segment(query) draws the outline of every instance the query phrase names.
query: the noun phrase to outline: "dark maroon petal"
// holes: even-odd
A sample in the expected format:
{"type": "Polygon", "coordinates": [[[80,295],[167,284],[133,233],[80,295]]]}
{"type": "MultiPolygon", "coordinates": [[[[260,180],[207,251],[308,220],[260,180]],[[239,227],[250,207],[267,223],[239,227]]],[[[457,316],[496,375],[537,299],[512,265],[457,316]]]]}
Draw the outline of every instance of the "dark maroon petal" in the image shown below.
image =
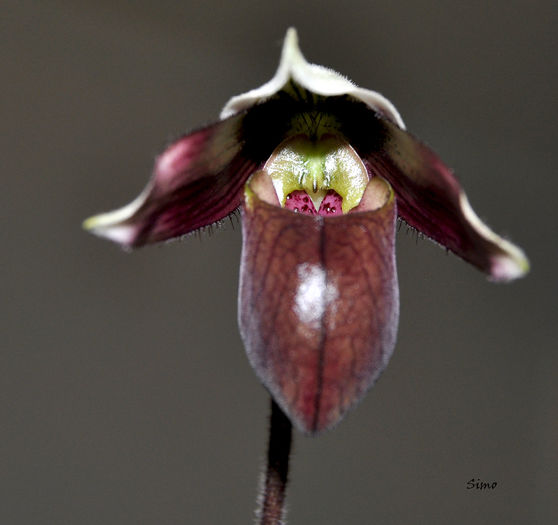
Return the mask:
{"type": "Polygon", "coordinates": [[[434,152],[410,134],[389,121],[379,118],[363,105],[339,101],[337,111],[343,115],[343,131],[352,145],[363,159],[372,175],[380,175],[391,183],[396,195],[399,215],[409,224],[489,275],[493,280],[506,281],[522,276],[528,269],[528,262],[522,251],[516,246],[497,235],[483,223],[472,209],[462,188],[451,171],[434,152]],[[360,117],[355,116],[360,105],[360,117]]]}
{"type": "Polygon", "coordinates": [[[119,210],[88,219],[85,226],[93,232],[127,246],[136,246],[177,237],[226,217],[239,206],[241,190],[247,178],[257,167],[255,160],[246,158],[239,138],[244,115],[237,115],[230,118],[184,136],[169,146],[156,160],[153,177],[144,192],[131,204],[119,210]]]}
{"type": "Polygon", "coordinates": [[[258,376],[293,422],[301,431],[313,434],[334,426],[353,405],[361,399],[386,366],[394,347],[398,320],[398,292],[394,248],[396,209],[393,194],[390,189],[380,209],[331,217],[304,215],[271,205],[250,193],[243,210],[243,245],[240,277],[239,322],[248,357],[258,376]]]}
{"type": "Polygon", "coordinates": [[[273,150],[284,139],[294,113],[298,110],[299,105],[290,103],[288,96],[256,106],[246,111],[184,136],[169,146],[156,160],[153,177],[143,192],[130,204],[120,209],[93,217],[84,222],[84,227],[96,234],[110,239],[124,246],[136,246],[165,240],[180,236],[223,219],[240,205],[242,188],[247,178],[265,162],[273,150]]]}

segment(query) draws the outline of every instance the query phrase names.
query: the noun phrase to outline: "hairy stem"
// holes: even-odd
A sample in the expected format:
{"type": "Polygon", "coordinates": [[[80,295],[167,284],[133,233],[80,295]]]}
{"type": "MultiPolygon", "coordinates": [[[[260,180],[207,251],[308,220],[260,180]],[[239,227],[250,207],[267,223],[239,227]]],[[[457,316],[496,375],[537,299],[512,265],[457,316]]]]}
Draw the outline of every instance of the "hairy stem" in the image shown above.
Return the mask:
{"type": "Polygon", "coordinates": [[[260,497],[261,505],[259,511],[260,525],[283,525],[285,499],[292,437],[292,426],[289,420],[276,403],[272,399],[267,462],[263,492],[260,497]]]}

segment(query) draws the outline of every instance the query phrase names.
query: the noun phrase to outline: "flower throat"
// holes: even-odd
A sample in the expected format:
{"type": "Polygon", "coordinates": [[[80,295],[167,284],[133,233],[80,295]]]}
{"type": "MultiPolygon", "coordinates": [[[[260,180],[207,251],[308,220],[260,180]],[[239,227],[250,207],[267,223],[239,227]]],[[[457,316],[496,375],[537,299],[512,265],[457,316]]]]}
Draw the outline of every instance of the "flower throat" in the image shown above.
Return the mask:
{"type": "Polygon", "coordinates": [[[359,156],[348,143],[336,135],[324,134],[320,138],[313,140],[304,135],[295,135],[282,142],[274,151],[264,166],[264,170],[271,179],[281,206],[294,212],[309,215],[331,216],[346,213],[358,205],[369,181],[368,173],[359,156]]]}

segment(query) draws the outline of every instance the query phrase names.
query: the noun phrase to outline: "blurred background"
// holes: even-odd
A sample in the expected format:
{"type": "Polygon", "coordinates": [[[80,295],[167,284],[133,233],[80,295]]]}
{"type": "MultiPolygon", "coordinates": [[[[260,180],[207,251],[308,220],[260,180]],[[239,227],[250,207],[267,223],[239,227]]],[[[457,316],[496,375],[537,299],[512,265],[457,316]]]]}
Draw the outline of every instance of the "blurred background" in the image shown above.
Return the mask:
{"type": "Polygon", "coordinates": [[[337,69],[360,85],[382,92],[398,107],[409,129],[433,147],[458,174],[476,210],[492,227],[523,247],[532,261],[531,275],[510,285],[496,285],[451,254],[402,230],[398,237],[401,315],[398,345],[388,369],[362,403],[333,431],[314,439],[295,434],[289,500],[290,524],[476,523],[541,524],[558,523],[557,311],[556,164],[558,10],[554,1],[435,2],[396,1],[171,1],[57,1],[3,0],[0,21],[2,184],[2,331],[0,361],[0,524],[181,524],[252,523],[258,475],[265,452],[269,398],[248,365],[235,323],[240,242],[239,223],[201,237],[127,253],[80,230],[84,217],[128,203],[147,182],[154,158],[169,138],[216,119],[227,98],[266,82],[275,72],[285,29],[296,26],[307,59],[337,69]],[[493,491],[466,490],[472,479],[499,483],[493,491]]]}

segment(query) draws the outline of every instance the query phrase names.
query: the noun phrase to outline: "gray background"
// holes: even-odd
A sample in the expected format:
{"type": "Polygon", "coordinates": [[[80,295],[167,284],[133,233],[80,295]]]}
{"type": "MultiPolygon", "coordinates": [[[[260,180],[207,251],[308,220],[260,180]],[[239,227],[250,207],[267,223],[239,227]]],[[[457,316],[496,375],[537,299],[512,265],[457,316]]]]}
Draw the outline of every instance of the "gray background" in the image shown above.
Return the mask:
{"type": "Polygon", "coordinates": [[[337,429],[314,440],[296,434],[289,502],[291,524],[557,523],[558,422],[555,339],[557,334],[556,151],[557,8],[554,1],[443,2],[387,1],[222,2],[28,1],[3,0],[1,12],[2,270],[2,350],[0,354],[0,524],[206,524],[251,522],[258,474],[265,449],[268,397],[247,363],[236,325],[236,300],[240,243],[239,228],[226,227],[212,235],[128,253],[82,232],[79,224],[87,215],[125,204],[146,184],[154,157],[168,138],[215,119],[228,97],[266,82],[276,69],[283,34],[289,25],[297,26],[307,59],[336,68],[362,86],[379,90],[396,104],[411,131],[433,146],[460,177],[478,214],[525,249],[532,261],[532,274],[512,285],[493,285],[474,269],[430,243],[401,232],[397,240],[402,312],[398,343],[391,365],[364,401],[337,429]],[[494,492],[466,491],[470,478],[499,482],[494,492]]]}

